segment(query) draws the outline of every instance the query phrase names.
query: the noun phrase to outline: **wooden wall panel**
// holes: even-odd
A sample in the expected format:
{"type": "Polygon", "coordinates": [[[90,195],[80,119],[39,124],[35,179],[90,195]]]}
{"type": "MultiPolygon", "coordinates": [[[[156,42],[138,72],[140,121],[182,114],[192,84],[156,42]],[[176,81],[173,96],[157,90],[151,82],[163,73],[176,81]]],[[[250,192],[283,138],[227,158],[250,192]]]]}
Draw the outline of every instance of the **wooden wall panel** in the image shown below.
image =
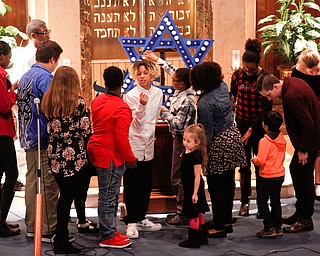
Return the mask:
{"type": "MultiPolygon", "coordinates": [[[[0,16],[0,25],[4,27],[9,26],[7,25],[12,25],[18,28],[20,31],[25,32],[27,22],[28,22],[27,0],[4,0],[3,2],[8,5],[12,8],[12,12],[7,12],[4,16],[0,16]]],[[[23,39],[19,38],[18,37],[18,43],[19,45],[22,40],[23,39]]],[[[28,44],[25,40],[24,45],[28,44]]]]}

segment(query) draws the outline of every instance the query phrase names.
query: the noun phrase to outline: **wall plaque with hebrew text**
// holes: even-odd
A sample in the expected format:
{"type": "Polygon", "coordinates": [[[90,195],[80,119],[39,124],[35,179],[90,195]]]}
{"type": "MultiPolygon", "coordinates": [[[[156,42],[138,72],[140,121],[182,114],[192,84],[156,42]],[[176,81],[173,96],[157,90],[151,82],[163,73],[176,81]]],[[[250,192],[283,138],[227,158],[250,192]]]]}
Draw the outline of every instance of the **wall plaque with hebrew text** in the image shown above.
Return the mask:
{"type": "Polygon", "coordinates": [[[93,60],[112,59],[125,59],[127,58],[118,40],[118,36],[139,37],[148,37],[153,34],[154,30],[166,11],[168,10],[177,27],[181,35],[185,38],[193,38],[195,34],[194,26],[195,0],[109,0],[91,0],[91,13],[92,31],[93,53],[93,60]]]}

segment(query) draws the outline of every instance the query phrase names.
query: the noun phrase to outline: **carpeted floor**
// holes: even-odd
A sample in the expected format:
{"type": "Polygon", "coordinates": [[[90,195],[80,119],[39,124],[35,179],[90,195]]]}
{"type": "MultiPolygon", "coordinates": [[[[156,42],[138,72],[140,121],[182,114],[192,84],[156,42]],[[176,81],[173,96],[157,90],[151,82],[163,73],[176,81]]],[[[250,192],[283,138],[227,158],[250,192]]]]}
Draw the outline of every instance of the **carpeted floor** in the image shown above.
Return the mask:
{"type": "MultiPolygon", "coordinates": [[[[239,217],[234,227],[234,232],[230,234],[224,239],[209,239],[209,245],[203,246],[199,249],[186,249],[178,247],[178,243],[187,237],[187,229],[183,228],[171,227],[163,225],[163,230],[156,232],[140,232],[140,238],[133,241],[132,247],[128,249],[107,249],[98,247],[99,235],[89,234],[78,234],[75,223],[76,219],[74,209],[71,213],[72,219],[69,226],[71,233],[76,237],[75,246],[83,248],[81,255],[95,255],[99,256],[106,255],[112,256],[116,255],[123,256],[127,255],[148,256],[193,255],[205,256],[214,255],[253,255],[257,256],[278,254],[282,256],[297,255],[303,256],[316,255],[320,254],[320,203],[316,201],[314,220],[315,231],[295,234],[285,234],[281,237],[270,239],[262,239],[256,238],[255,233],[263,228],[262,220],[256,219],[255,215],[256,211],[256,205],[252,199],[249,217],[239,217]]],[[[21,235],[14,237],[4,238],[0,238],[0,256],[25,255],[33,255],[33,238],[26,238],[26,232],[23,218],[25,209],[24,210],[23,198],[17,193],[10,213],[9,220],[16,221],[20,224],[22,231],[21,235]]],[[[290,197],[289,199],[282,199],[283,207],[283,214],[288,215],[293,212],[295,199],[290,197]]],[[[87,208],[87,214],[88,218],[96,222],[98,221],[96,208],[87,208]]],[[[43,255],[54,255],[51,244],[42,243],[43,255]]],[[[157,222],[163,223],[166,215],[152,215],[148,217],[157,222]]],[[[123,222],[118,222],[118,231],[125,232],[125,226],[123,222]]],[[[236,215],[240,206],[240,202],[235,200],[234,215],[236,215]]],[[[206,214],[204,218],[208,221],[212,218],[211,214],[206,214]]]]}

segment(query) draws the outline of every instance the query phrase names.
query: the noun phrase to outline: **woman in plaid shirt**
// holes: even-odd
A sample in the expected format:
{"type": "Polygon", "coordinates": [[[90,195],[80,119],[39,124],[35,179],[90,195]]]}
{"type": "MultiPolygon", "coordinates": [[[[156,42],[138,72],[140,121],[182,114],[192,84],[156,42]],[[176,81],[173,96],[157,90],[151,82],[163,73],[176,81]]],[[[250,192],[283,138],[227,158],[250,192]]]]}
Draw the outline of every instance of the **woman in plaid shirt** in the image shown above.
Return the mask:
{"type": "MultiPolygon", "coordinates": [[[[249,216],[249,208],[251,193],[251,166],[250,159],[253,157],[252,154],[257,154],[258,150],[258,143],[265,133],[262,127],[262,115],[267,111],[272,109],[272,102],[259,94],[256,90],[257,79],[259,75],[266,72],[260,65],[261,43],[256,39],[247,39],[245,46],[245,51],[242,57],[243,66],[233,73],[231,83],[231,92],[236,102],[236,122],[241,134],[245,146],[245,150],[247,161],[247,166],[240,169],[241,201],[241,205],[239,213],[240,216],[249,216]]],[[[255,166],[256,176],[258,179],[258,167],[255,166]]]]}

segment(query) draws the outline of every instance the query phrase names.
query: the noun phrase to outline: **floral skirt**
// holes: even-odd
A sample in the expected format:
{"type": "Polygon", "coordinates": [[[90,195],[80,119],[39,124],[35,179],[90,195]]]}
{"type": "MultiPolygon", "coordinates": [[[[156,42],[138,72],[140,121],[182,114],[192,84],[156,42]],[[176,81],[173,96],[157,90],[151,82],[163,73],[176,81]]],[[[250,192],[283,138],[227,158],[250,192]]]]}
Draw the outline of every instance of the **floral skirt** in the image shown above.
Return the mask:
{"type": "Polygon", "coordinates": [[[240,132],[236,126],[232,125],[231,127],[214,138],[208,150],[208,157],[207,174],[221,174],[229,170],[233,170],[237,167],[241,168],[247,166],[243,142],[241,136],[240,132]]]}

